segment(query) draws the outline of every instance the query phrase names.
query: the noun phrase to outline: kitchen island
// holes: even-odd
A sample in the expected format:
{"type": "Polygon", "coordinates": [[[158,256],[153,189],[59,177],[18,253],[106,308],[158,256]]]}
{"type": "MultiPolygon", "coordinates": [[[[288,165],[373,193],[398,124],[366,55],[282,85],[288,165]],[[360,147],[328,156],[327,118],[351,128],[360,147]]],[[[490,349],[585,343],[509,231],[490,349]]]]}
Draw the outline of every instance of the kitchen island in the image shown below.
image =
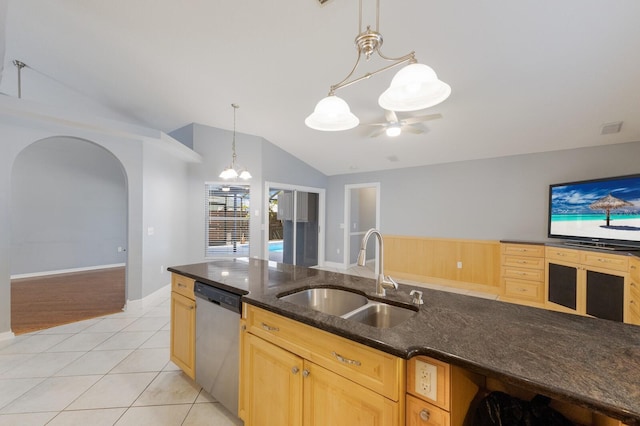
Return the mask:
{"type": "Polygon", "coordinates": [[[345,288],[362,294],[375,301],[375,280],[309,268],[297,267],[254,259],[235,259],[172,267],[169,271],[242,295],[244,302],[404,359],[425,355],[557,400],[575,404],[620,420],[630,425],[640,425],[640,327],[506,303],[401,284],[397,291],[388,291],[384,302],[412,307],[411,289],[420,289],[424,294],[424,303],[411,318],[393,328],[384,329],[369,326],[283,301],[277,297],[305,288],[322,287],[345,288]]]}

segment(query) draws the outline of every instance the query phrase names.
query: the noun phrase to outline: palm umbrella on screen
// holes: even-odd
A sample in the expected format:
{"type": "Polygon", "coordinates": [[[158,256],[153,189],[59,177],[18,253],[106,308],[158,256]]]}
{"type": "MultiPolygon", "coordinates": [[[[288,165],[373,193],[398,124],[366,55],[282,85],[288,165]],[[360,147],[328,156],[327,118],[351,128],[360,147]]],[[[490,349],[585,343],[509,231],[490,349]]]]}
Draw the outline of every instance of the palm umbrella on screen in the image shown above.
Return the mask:
{"type": "Polygon", "coordinates": [[[633,207],[633,204],[627,201],[614,197],[610,194],[592,203],[589,208],[593,210],[604,210],[606,213],[606,226],[610,226],[610,211],[618,209],[625,207],[633,207]]]}

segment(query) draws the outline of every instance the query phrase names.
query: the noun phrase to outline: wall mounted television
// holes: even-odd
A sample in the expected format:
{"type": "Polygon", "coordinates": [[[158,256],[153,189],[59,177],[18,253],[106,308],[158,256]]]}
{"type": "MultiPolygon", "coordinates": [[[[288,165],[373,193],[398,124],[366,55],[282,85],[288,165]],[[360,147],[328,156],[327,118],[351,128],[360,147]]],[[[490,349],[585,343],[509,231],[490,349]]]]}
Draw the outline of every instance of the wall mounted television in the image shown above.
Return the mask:
{"type": "Polygon", "coordinates": [[[640,174],[549,185],[548,237],[567,240],[566,244],[587,245],[613,249],[629,247],[640,248],[640,174]]]}

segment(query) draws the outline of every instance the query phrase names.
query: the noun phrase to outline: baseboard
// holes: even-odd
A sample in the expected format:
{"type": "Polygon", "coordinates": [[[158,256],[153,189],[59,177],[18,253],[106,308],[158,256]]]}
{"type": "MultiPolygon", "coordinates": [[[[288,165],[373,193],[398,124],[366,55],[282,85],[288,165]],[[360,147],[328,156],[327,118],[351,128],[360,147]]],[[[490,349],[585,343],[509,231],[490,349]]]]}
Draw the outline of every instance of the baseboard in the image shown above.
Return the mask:
{"type": "Polygon", "coordinates": [[[83,272],[97,270],[124,267],[127,265],[124,263],[117,264],[113,264],[92,266],[87,267],[75,268],[59,270],[38,272],[32,273],[10,275],[11,280],[17,279],[30,278],[55,275],[70,273],[83,272]]]}
{"type": "Polygon", "coordinates": [[[141,299],[131,300],[127,300],[124,307],[123,311],[138,311],[150,307],[155,306],[161,301],[165,299],[170,296],[171,290],[171,285],[170,283],[141,299]]]}
{"type": "Polygon", "coordinates": [[[15,338],[15,334],[13,332],[9,331],[8,332],[0,333],[0,341],[7,340],[15,338]]]}

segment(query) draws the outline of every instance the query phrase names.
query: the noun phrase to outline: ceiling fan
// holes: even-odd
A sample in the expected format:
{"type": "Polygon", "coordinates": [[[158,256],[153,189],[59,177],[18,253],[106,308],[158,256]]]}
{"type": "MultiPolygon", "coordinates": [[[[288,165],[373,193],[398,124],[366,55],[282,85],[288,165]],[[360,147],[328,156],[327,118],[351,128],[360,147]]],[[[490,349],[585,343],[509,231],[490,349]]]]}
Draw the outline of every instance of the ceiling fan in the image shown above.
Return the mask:
{"type": "Polygon", "coordinates": [[[428,132],[429,129],[423,125],[424,122],[436,119],[443,118],[440,113],[420,116],[408,117],[400,120],[394,111],[385,110],[385,122],[362,124],[365,126],[377,126],[379,128],[370,133],[368,137],[376,137],[384,133],[388,136],[393,137],[400,135],[403,130],[411,133],[418,134],[428,132]]]}

